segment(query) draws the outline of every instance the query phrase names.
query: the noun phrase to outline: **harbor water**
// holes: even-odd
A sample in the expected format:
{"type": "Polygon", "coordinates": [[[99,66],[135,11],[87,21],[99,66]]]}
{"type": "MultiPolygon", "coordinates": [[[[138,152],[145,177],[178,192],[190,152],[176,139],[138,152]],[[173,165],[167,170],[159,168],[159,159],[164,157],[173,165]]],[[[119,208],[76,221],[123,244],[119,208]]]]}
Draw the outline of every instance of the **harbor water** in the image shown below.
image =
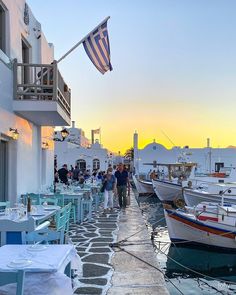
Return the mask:
{"type": "Polygon", "coordinates": [[[138,197],[138,201],[149,230],[150,236],[153,240],[153,244],[160,264],[161,270],[164,274],[166,279],[168,289],[171,295],[183,294],[187,295],[204,294],[202,295],[213,294],[236,294],[236,253],[211,251],[205,248],[199,248],[191,246],[176,245],[171,244],[168,234],[162,205],[155,195],[148,197],[138,197]]]}

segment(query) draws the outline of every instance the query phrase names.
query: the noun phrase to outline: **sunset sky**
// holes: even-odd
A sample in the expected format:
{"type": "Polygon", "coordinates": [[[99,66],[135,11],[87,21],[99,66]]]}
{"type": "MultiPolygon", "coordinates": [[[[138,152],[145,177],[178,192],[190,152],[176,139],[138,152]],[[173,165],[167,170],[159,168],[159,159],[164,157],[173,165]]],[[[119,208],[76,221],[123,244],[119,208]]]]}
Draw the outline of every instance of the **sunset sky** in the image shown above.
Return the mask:
{"type": "Polygon", "coordinates": [[[65,79],[72,90],[72,120],[76,120],[76,126],[84,129],[86,136],[90,138],[90,130],[101,127],[103,146],[115,152],[123,151],[132,146],[132,139],[135,129],[139,134],[140,148],[154,140],[170,148],[174,145],[180,146],[201,147],[206,146],[206,138],[210,138],[213,147],[225,147],[236,144],[236,15],[236,0],[52,0],[48,1],[36,0],[27,0],[34,14],[41,24],[48,41],[55,45],[55,59],[59,58],[106,17],[111,16],[108,25],[113,71],[102,75],[89,60],[82,45],[60,63],[60,69],[65,79]]]}

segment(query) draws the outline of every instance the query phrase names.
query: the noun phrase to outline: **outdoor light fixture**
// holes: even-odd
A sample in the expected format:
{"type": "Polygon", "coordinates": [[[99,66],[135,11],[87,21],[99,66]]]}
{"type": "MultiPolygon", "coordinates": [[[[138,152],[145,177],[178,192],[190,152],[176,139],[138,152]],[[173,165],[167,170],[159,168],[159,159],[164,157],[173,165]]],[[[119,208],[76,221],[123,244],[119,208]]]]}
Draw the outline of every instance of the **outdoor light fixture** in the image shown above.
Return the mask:
{"type": "Polygon", "coordinates": [[[66,140],[64,139],[68,137],[69,133],[66,128],[65,128],[61,130],[62,141],[66,140]]]}
{"type": "Polygon", "coordinates": [[[19,136],[19,133],[17,129],[15,128],[9,128],[9,131],[11,131],[12,137],[12,139],[17,140],[19,136]]]}
{"type": "Polygon", "coordinates": [[[48,149],[49,147],[49,146],[48,142],[42,142],[42,149],[48,149]]]}

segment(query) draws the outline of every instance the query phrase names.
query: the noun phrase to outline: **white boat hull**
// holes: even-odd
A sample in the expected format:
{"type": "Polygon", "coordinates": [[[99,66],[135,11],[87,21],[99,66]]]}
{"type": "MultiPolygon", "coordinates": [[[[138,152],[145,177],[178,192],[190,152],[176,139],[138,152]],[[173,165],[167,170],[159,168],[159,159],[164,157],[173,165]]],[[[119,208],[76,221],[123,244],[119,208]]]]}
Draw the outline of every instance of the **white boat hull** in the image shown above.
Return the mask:
{"type": "MultiPolygon", "coordinates": [[[[185,202],[187,205],[188,206],[195,206],[202,202],[212,202],[221,203],[222,197],[221,195],[216,195],[210,194],[206,192],[200,192],[196,190],[188,189],[184,189],[183,193],[185,202]]],[[[229,195],[225,196],[224,197],[224,202],[235,204],[236,204],[236,196],[234,195],[231,196],[229,195]]]]}
{"type": "Polygon", "coordinates": [[[133,176],[133,180],[136,188],[139,194],[141,195],[148,194],[150,195],[155,193],[152,185],[152,182],[141,180],[139,179],[135,176],[133,176]]]}
{"type": "Polygon", "coordinates": [[[221,228],[213,223],[212,222],[204,223],[200,221],[194,220],[180,214],[173,210],[169,210],[165,209],[165,216],[169,234],[170,238],[172,242],[181,242],[191,243],[211,246],[214,247],[236,249],[236,242],[235,238],[236,236],[235,227],[231,227],[230,230],[226,230],[225,227],[221,228]]]}
{"type": "Polygon", "coordinates": [[[168,201],[173,201],[179,198],[182,198],[182,186],[178,184],[174,183],[167,182],[159,180],[152,180],[153,189],[160,200],[161,201],[163,202],[168,201]]]}

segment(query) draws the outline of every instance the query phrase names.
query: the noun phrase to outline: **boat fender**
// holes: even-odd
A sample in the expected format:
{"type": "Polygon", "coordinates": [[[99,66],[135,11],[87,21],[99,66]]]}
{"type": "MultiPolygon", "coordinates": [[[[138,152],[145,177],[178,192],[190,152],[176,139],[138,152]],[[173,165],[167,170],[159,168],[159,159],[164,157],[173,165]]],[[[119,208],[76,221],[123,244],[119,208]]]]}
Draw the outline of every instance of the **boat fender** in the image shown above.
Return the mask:
{"type": "Polygon", "coordinates": [[[186,205],[184,200],[180,198],[176,198],[173,202],[174,202],[174,205],[178,208],[184,208],[185,206],[186,205]]]}
{"type": "Polygon", "coordinates": [[[192,181],[189,180],[187,184],[188,188],[192,188],[192,181]]]}

